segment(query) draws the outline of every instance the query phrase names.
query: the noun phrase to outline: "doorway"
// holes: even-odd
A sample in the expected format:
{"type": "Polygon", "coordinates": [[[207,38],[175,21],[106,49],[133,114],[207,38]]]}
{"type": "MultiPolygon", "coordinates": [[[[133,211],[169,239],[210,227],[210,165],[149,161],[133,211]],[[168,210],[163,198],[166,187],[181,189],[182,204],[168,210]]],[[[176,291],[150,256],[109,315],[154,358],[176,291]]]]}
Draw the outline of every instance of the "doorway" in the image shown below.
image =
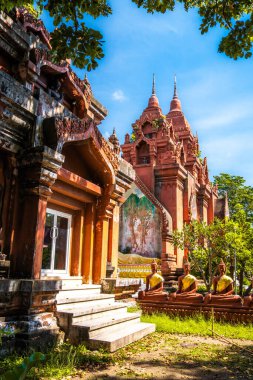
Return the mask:
{"type": "Polygon", "coordinates": [[[47,209],[46,216],[44,239],[43,249],[42,268],[42,274],[68,274],[68,270],[70,247],[70,238],[71,220],[72,216],[68,214],[51,209],[47,209]]]}

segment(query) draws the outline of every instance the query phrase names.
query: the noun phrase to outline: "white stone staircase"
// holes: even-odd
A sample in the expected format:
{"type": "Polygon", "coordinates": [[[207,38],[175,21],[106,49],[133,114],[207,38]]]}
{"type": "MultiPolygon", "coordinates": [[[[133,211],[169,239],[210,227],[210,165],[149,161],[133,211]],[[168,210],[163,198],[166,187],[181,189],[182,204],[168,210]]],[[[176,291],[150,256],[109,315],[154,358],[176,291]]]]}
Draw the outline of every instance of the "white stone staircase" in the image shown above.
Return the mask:
{"type": "Polygon", "coordinates": [[[70,277],[62,280],[62,289],[57,296],[57,314],[59,325],[65,332],[68,339],[74,344],[87,343],[89,347],[93,349],[102,348],[112,352],[147,335],[148,334],[155,331],[155,325],[140,322],[140,313],[128,313],[126,304],[115,301],[115,296],[110,294],[101,294],[101,285],[90,285],[82,284],[82,277],[70,277]]]}

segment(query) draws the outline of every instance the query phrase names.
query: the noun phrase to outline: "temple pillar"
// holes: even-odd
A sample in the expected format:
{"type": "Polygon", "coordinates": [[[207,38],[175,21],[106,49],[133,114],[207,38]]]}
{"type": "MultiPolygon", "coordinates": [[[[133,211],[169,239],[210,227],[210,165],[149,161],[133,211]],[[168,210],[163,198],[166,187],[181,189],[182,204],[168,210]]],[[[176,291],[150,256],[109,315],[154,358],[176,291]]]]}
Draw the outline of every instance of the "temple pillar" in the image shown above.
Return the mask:
{"type": "Polygon", "coordinates": [[[85,283],[92,283],[93,262],[94,242],[94,236],[95,214],[94,209],[95,211],[95,205],[93,204],[86,204],[85,214],[84,227],[84,231],[85,239],[83,239],[83,251],[84,253],[82,263],[82,271],[83,279],[85,283]]]}
{"type": "Polygon", "coordinates": [[[115,206],[113,210],[113,216],[109,221],[109,227],[108,246],[107,267],[107,274],[106,276],[107,278],[109,273],[111,278],[113,273],[115,275],[112,277],[116,277],[117,273],[118,261],[118,257],[119,235],[119,214],[120,210],[119,206],[115,206]],[[110,274],[109,272],[110,269],[110,274]]]}
{"type": "Polygon", "coordinates": [[[97,219],[95,231],[95,240],[96,244],[94,245],[94,249],[93,272],[93,283],[100,284],[102,278],[106,277],[107,254],[108,250],[108,239],[109,225],[109,221],[107,217],[98,217],[97,219]]]}
{"type": "Polygon", "coordinates": [[[176,255],[174,255],[174,248],[172,242],[172,237],[170,236],[171,237],[162,238],[162,245],[161,264],[161,271],[162,275],[165,279],[166,280],[171,273],[172,271],[176,269],[176,255]]]}
{"type": "Polygon", "coordinates": [[[208,205],[210,197],[210,194],[206,188],[207,187],[202,187],[199,192],[197,197],[198,203],[198,209],[199,219],[202,221],[207,223],[208,221],[208,205]]]}
{"type": "Polygon", "coordinates": [[[17,186],[17,178],[16,159],[12,156],[5,155],[1,151],[0,178],[0,202],[1,216],[0,227],[2,228],[0,240],[1,240],[1,251],[6,254],[9,260],[11,248],[12,242],[12,237],[13,223],[15,207],[15,202],[19,192],[17,186]]]}
{"type": "MultiPolygon", "coordinates": [[[[155,169],[156,181],[159,185],[159,190],[156,195],[159,200],[169,212],[172,217],[173,223],[173,230],[180,230],[183,228],[184,218],[183,202],[184,186],[184,182],[187,177],[187,173],[185,169],[179,164],[173,164],[173,165],[160,169],[155,169]]],[[[171,253],[174,250],[178,267],[182,267],[184,253],[181,249],[177,248],[172,248],[171,253]]]]}
{"type": "Polygon", "coordinates": [[[83,239],[84,217],[84,209],[80,210],[78,210],[73,216],[72,238],[72,244],[71,253],[70,258],[71,256],[70,271],[70,275],[75,276],[80,276],[82,271],[81,264],[82,266],[83,239]]]}
{"type": "Polygon", "coordinates": [[[44,228],[46,215],[47,201],[52,193],[51,188],[57,177],[57,172],[65,158],[60,154],[47,147],[36,147],[23,152],[19,162],[19,173],[20,193],[14,225],[13,238],[13,243],[11,255],[11,275],[16,278],[23,278],[38,279],[40,278],[42,259],[44,235],[44,228]]]}

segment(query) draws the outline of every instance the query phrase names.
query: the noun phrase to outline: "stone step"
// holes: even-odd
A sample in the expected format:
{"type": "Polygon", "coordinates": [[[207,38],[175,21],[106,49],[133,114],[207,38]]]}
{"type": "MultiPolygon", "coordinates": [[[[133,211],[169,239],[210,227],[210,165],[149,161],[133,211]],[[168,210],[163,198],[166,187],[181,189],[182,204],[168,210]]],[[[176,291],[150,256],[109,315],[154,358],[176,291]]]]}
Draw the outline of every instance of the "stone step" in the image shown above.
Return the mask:
{"type": "Polygon", "coordinates": [[[74,322],[71,327],[71,330],[69,338],[73,344],[78,344],[85,340],[90,339],[102,334],[110,334],[123,329],[125,331],[134,324],[140,322],[140,314],[136,313],[128,313],[126,312],[116,315],[115,314],[111,315],[102,317],[88,321],[78,322],[74,322]]]}
{"type": "Polygon", "coordinates": [[[49,280],[57,280],[61,281],[62,287],[62,289],[69,288],[74,288],[78,287],[83,284],[83,281],[82,276],[43,276],[42,279],[49,280]]]}
{"type": "Polygon", "coordinates": [[[80,307],[75,309],[73,308],[62,307],[62,311],[57,309],[58,322],[61,328],[65,331],[67,331],[73,323],[81,323],[85,321],[88,321],[103,317],[108,317],[109,315],[112,319],[114,315],[121,315],[127,312],[127,306],[122,303],[114,303],[109,305],[98,305],[91,307],[84,306],[80,305],[80,307]]]}
{"type": "Polygon", "coordinates": [[[66,289],[60,290],[56,297],[57,301],[60,300],[65,299],[78,298],[85,297],[96,294],[100,294],[101,292],[101,288],[100,286],[96,287],[92,287],[92,288],[86,285],[81,285],[77,288],[71,289],[66,289]]]}
{"type": "Polygon", "coordinates": [[[155,331],[155,325],[141,323],[139,314],[135,313],[127,313],[127,307],[125,303],[115,302],[115,296],[112,294],[98,293],[99,287],[91,287],[92,293],[87,292],[79,282],[79,288],[65,288],[66,290],[61,291],[57,297],[57,313],[58,323],[62,330],[66,333],[66,337],[70,339],[72,343],[80,343],[85,340],[91,348],[103,348],[112,352],[127,344],[133,342],[154,331],[155,331]]]}
{"type": "Polygon", "coordinates": [[[61,298],[57,299],[57,310],[61,310],[61,305],[64,305],[71,304],[70,307],[73,308],[78,308],[81,304],[85,303],[90,306],[99,304],[103,303],[110,303],[115,302],[115,298],[114,295],[108,294],[96,294],[88,295],[86,296],[85,294],[81,296],[74,296],[67,298],[61,298]]]}
{"type": "Polygon", "coordinates": [[[109,333],[108,332],[100,334],[95,337],[90,339],[88,343],[89,347],[93,349],[103,348],[108,351],[113,352],[124,346],[142,338],[147,335],[155,331],[155,324],[144,323],[140,322],[141,323],[134,323],[126,329],[109,333]]]}
{"type": "Polygon", "coordinates": [[[74,281],[68,280],[64,281],[63,279],[62,284],[62,288],[63,292],[65,290],[82,289],[86,289],[91,291],[93,290],[95,291],[99,289],[101,293],[101,285],[85,284],[81,281],[83,280],[74,281]]]}

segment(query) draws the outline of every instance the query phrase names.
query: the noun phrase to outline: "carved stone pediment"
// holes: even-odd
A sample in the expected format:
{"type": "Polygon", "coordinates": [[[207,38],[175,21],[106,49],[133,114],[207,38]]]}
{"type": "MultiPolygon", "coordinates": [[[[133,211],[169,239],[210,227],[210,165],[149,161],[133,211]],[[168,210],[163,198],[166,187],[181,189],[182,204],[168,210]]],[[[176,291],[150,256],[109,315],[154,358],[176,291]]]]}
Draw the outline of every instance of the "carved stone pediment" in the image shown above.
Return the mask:
{"type": "Polygon", "coordinates": [[[98,129],[96,123],[91,120],[81,120],[73,116],[74,117],[54,117],[46,118],[43,122],[43,134],[44,144],[60,152],[62,151],[63,145],[67,142],[88,140],[86,139],[91,138],[98,151],[102,150],[106,158],[110,163],[115,171],[117,171],[119,166],[119,156],[115,153],[113,148],[102,135],[98,129]]]}

